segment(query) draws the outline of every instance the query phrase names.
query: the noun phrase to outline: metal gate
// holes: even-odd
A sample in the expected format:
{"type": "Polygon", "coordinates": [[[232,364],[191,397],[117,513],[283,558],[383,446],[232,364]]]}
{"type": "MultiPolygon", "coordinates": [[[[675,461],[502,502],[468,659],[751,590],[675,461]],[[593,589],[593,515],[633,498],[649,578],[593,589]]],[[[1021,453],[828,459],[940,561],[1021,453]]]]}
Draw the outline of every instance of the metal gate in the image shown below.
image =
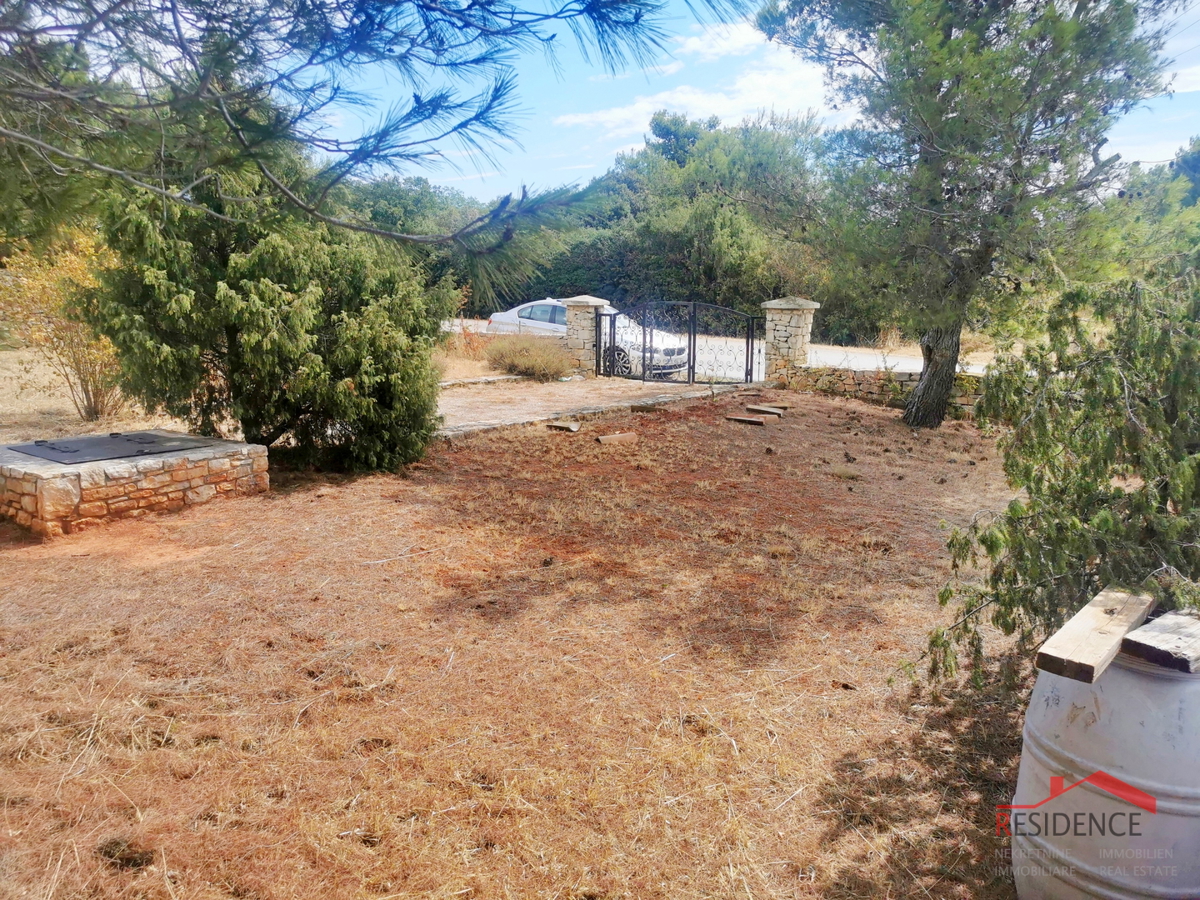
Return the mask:
{"type": "Polygon", "coordinates": [[[764,378],[763,345],[765,318],[706,303],[656,301],[645,303],[621,312],[596,312],[597,374],[659,382],[700,383],[726,382],[753,382],[764,378]]]}

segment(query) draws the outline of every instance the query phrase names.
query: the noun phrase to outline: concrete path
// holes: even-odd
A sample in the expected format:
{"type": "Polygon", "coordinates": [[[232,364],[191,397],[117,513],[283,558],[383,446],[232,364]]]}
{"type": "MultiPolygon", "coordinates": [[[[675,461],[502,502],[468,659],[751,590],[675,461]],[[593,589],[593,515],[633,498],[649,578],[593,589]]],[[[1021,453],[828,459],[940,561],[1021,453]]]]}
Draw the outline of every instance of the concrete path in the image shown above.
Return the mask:
{"type": "Polygon", "coordinates": [[[748,387],[744,384],[727,384],[714,386],[643,382],[618,378],[589,378],[576,381],[541,383],[530,381],[464,385],[443,389],[439,396],[439,412],[443,417],[443,426],[438,433],[445,437],[501,427],[534,423],[572,416],[585,416],[628,408],[631,404],[702,397],[748,387]]]}
{"type": "MultiPolygon", "coordinates": [[[[489,429],[542,422],[573,416],[581,417],[628,408],[632,403],[700,397],[747,387],[743,384],[720,384],[712,388],[703,384],[648,383],[624,378],[591,378],[561,382],[540,383],[501,377],[492,379],[487,383],[446,383],[439,395],[439,412],[444,418],[439,433],[445,437],[489,429]]],[[[898,372],[921,372],[922,360],[916,357],[895,355],[867,348],[815,345],[810,348],[810,365],[862,370],[891,369],[898,372]]],[[[973,374],[983,374],[983,365],[963,365],[960,369],[973,374]]],[[[761,362],[754,373],[761,378],[761,362]]]]}

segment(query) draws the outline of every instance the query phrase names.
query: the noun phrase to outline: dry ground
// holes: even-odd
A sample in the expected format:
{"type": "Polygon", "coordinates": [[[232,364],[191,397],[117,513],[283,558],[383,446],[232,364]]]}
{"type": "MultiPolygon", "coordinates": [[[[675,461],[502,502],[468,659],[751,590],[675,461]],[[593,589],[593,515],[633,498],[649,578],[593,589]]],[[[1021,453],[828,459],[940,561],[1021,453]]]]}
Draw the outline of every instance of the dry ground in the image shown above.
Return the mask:
{"type": "Polygon", "coordinates": [[[0,440],[8,442],[26,441],[96,432],[121,431],[156,428],[187,429],[183,423],[170,417],[145,415],[139,408],[129,406],[118,415],[99,422],[86,423],[81,420],[64,385],[33,349],[0,350],[0,440]]]}
{"type": "Polygon", "coordinates": [[[439,348],[434,354],[434,362],[440,381],[455,381],[491,377],[501,374],[492,369],[486,361],[472,358],[460,353],[456,353],[444,348],[439,348]]]}
{"type": "MultiPolygon", "coordinates": [[[[645,383],[637,380],[592,378],[581,381],[539,383],[529,380],[458,386],[443,389],[439,396],[439,410],[445,428],[498,425],[551,416],[579,408],[635,402],[663,395],[699,390],[703,386],[663,383],[645,383]]],[[[47,366],[31,351],[0,351],[0,442],[13,443],[75,435],[156,428],[167,428],[186,432],[188,428],[185,422],[163,415],[147,415],[132,405],[117,416],[90,423],[81,421],[68,396],[47,366]]],[[[453,346],[439,349],[434,358],[443,379],[487,377],[501,374],[453,346]]]]}
{"type": "MultiPolygon", "coordinates": [[[[126,431],[153,428],[171,428],[187,431],[186,424],[169,416],[147,415],[135,405],[130,405],[118,415],[95,423],[81,422],[67,391],[58,378],[33,349],[0,350],[0,440],[12,442],[117,430],[126,431]]],[[[463,348],[452,343],[435,351],[434,362],[440,380],[472,379],[497,375],[477,353],[463,352],[463,348]]]]}
{"type": "Polygon", "coordinates": [[[477,324],[476,320],[459,320],[451,322],[451,332],[442,344],[435,349],[433,360],[440,382],[455,381],[482,378],[502,374],[492,369],[486,358],[486,349],[493,336],[482,334],[482,328],[472,327],[477,324]]]}
{"type": "Polygon", "coordinates": [[[0,897],[388,898],[1013,897],[990,833],[993,804],[1010,795],[1019,743],[1017,706],[988,692],[913,690],[896,667],[919,656],[928,626],[946,618],[932,596],[948,574],[942,526],[1007,498],[993,449],[965,424],[914,435],[889,411],[831,398],[791,395],[799,405],[783,422],[761,429],[724,422],[737,397],[591,421],[576,435],[531,428],[484,434],[441,446],[406,475],[339,479],[280,476],[270,496],[210,504],[175,516],[127,522],[41,545],[0,527],[0,565],[7,591],[0,613],[0,897]],[[642,436],[637,446],[598,446],[595,434],[632,428],[642,436]]]}

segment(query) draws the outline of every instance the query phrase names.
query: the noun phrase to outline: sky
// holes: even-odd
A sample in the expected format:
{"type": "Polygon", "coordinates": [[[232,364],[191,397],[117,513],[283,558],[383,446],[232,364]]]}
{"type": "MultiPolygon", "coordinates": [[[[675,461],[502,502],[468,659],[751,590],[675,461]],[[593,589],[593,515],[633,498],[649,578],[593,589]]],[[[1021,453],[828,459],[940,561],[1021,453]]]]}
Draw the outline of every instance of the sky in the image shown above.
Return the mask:
{"type": "MultiPolygon", "coordinates": [[[[607,171],[619,153],[642,148],[652,113],[663,108],[697,119],[716,115],[727,125],[764,111],[800,114],[813,110],[827,126],[849,121],[849,113],[832,109],[826,95],[821,69],[762,37],[747,21],[730,24],[699,24],[681,0],[671,0],[663,25],[668,34],[667,49],[653,66],[610,74],[584,60],[573,46],[559,51],[557,72],[540,53],[519,59],[516,68],[520,109],[513,120],[515,141],[497,146],[490,159],[451,147],[443,165],[417,173],[484,201],[526,187],[543,189],[571,183],[582,185],[607,171]]],[[[1174,60],[1170,67],[1172,93],[1151,100],[1119,121],[1110,133],[1109,148],[1127,161],[1166,162],[1193,136],[1200,136],[1200,1],[1175,14],[1165,55],[1174,60]]],[[[385,105],[389,88],[381,85],[372,91],[385,105]]]]}

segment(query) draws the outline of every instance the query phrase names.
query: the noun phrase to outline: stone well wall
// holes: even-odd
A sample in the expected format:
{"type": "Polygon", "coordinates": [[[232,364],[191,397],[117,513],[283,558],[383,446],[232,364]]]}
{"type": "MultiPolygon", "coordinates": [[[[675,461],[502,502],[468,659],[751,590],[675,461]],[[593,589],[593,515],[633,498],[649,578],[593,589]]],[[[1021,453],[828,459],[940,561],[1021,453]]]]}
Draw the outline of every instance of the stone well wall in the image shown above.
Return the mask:
{"type": "MultiPolygon", "coordinates": [[[[919,373],[897,372],[885,370],[858,370],[824,367],[813,367],[800,370],[787,380],[789,388],[802,391],[814,391],[845,396],[851,396],[867,401],[901,408],[921,377],[919,373]]],[[[956,376],[950,403],[952,415],[964,416],[973,415],[974,407],[981,394],[981,381],[980,376],[961,374],[956,376]]]]}
{"type": "Polygon", "coordinates": [[[68,465],[59,464],[0,448],[0,476],[4,489],[0,499],[0,513],[39,534],[50,536],[79,531],[110,520],[137,517],[153,512],[170,512],[218,498],[263,492],[269,489],[267,448],[263,446],[215,440],[209,446],[147,456],[68,465]]]}

